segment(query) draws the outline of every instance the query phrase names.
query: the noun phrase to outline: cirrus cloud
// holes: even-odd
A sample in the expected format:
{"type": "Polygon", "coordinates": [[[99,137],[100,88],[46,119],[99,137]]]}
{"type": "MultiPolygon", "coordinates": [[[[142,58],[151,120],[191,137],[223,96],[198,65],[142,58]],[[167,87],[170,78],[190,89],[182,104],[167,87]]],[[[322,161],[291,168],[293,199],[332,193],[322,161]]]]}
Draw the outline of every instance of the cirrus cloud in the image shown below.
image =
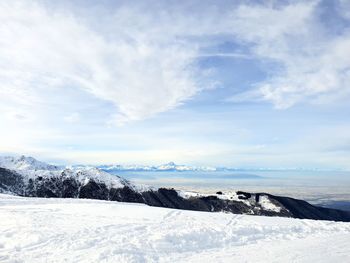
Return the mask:
{"type": "MultiPolygon", "coordinates": [[[[263,100],[272,102],[278,108],[287,108],[299,103],[332,103],[350,97],[350,60],[348,55],[350,51],[350,20],[340,27],[339,32],[328,30],[327,25],[319,14],[327,9],[321,1],[311,1],[279,6],[258,5],[252,6],[241,6],[235,11],[234,20],[236,26],[233,33],[242,41],[251,44],[253,53],[258,59],[274,65],[264,64],[269,75],[264,81],[256,83],[256,89],[250,90],[231,98],[232,101],[251,100],[263,100]]],[[[340,19],[342,14],[331,13],[332,19],[340,19]]],[[[344,1],[340,1],[337,5],[344,5],[344,1]]]]}
{"type": "MultiPolygon", "coordinates": [[[[193,2],[182,6],[152,2],[152,9],[145,11],[146,4],[139,2],[130,4],[123,3],[99,14],[102,22],[97,22],[94,12],[79,13],[71,10],[44,5],[40,2],[12,1],[0,3],[0,77],[1,85],[0,94],[5,101],[12,100],[21,105],[37,105],[45,102],[48,90],[78,89],[110,102],[115,106],[115,112],[111,112],[112,119],[110,122],[119,124],[133,120],[141,120],[176,107],[203,90],[220,81],[205,77],[205,72],[197,63],[197,59],[214,56],[238,59],[247,57],[269,63],[264,69],[268,75],[266,79],[240,94],[234,96],[231,100],[263,100],[272,102],[277,108],[286,108],[300,102],[322,103],[339,100],[349,96],[350,62],[346,55],[350,52],[350,35],[348,30],[344,29],[337,36],[327,34],[317,12],[320,5],[319,1],[301,2],[282,5],[238,4],[229,6],[208,4],[202,7],[193,2]],[[232,50],[228,53],[216,52],[208,54],[202,50],[226,41],[232,41],[249,48],[249,55],[232,50]]],[[[344,1],[340,1],[338,5],[344,5],[344,1]]]]}
{"type": "MultiPolygon", "coordinates": [[[[48,90],[72,87],[91,93],[97,97],[114,103],[121,119],[128,121],[142,119],[172,108],[191,97],[201,90],[194,77],[195,69],[191,64],[196,53],[196,46],[185,46],[170,36],[160,39],[145,32],[145,28],[131,27],[127,18],[138,18],[132,11],[115,13],[112,21],[119,24],[113,28],[113,37],[111,38],[95,30],[80,18],[69,12],[53,10],[36,3],[31,3],[23,1],[1,2],[0,7],[1,16],[0,21],[0,75],[1,85],[0,94],[4,100],[11,100],[19,104],[34,105],[45,102],[45,95],[48,90]]],[[[153,25],[144,25],[150,29],[153,25]]]]}

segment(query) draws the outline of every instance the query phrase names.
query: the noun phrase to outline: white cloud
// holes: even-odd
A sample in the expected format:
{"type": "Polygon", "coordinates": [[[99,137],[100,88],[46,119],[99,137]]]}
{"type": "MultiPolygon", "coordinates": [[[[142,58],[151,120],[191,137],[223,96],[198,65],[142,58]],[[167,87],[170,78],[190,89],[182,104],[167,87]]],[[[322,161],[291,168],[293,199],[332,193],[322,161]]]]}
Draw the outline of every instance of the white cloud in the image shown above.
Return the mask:
{"type": "MultiPolygon", "coordinates": [[[[324,103],[331,103],[349,97],[350,93],[350,60],[348,55],[350,51],[350,34],[346,29],[341,35],[330,35],[326,33],[325,26],[317,16],[316,8],[318,3],[314,2],[301,2],[280,7],[258,6],[242,6],[236,10],[234,17],[235,28],[234,33],[239,39],[252,45],[252,49],[257,58],[278,64],[278,69],[270,70],[270,77],[261,83],[257,83],[257,90],[238,95],[239,99],[246,98],[271,101],[278,108],[287,108],[299,102],[324,103]]],[[[233,96],[232,101],[238,101],[233,96]]],[[[269,69],[268,63],[265,68],[269,69]]]]}
{"type": "Polygon", "coordinates": [[[46,100],[45,94],[48,90],[72,86],[87,91],[100,98],[113,102],[118,110],[119,114],[126,120],[135,120],[142,119],[172,108],[192,96],[200,90],[194,78],[194,69],[190,66],[197,48],[184,45],[176,41],[175,36],[171,35],[160,39],[152,35],[152,28],[158,26],[154,24],[146,24],[144,28],[133,27],[128,19],[138,20],[137,14],[120,12],[116,14],[113,23],[121,23],[113,28],[113,37],[108,37],[98,32],[71,13],[49,10],[36,3],[17,2],[1,2],[0,7],[1,12],[0,25],[0,77],[1,85],[0,94],[3,99],[12,100],[20,104],[36,105],[46,100]]]}
{"type": "Polygon", "coordinates": [[[75,123],[79,121],[80,119],[80,114],[76,112],[72,113],[68,115],[63,118],[64,120],[65,121],[69,123],[75,123]]]}
{"type": "MultiPolygon", "coordinates": [[[[21,105],[37,105],[45,102],[48,90],[72,87],[86,91],[103,100],[111,101],[116,107],[115,112],[111,112],[110,122],[119,124],[132,120],[140,120],[175,107],[192,97],[203,89],[212,87],[217,80],[198,81],[205,73],[193,64],[196,58],[209,55],[200,51],[202,47],[210,46],[216,37],[221,35],[225,39],[234,39],[252,45],[252,53],[256,58],[280,64],[280,70],[269,72],[272,76],[257,86],[257,91],[250,91],[239,98],[250,97],[271,101],[279,108],[285,108],[299,102],[308,101],[322,103],[330,100],[330,93],[335,101],[348,95],[349,72],[350,60],[344,55],[349,53],[350,35],[343,35],[329,39],[322,35],[320,26],[314,15],[316,2],[299,3],[276,7],[265,5],[251,5],[229,6],[225,11],[218,7],[198,8],[195,12],[191,12],[191,6],[183,7],[169,7],[158,4],[151,10],[145,12],[143,4],[124,4],[112,11],[103,13],[103,22],[98,22],[90,13],[80,14],[24,1],[13,1],[0,3],[0,65],[1,97],[12,100],[21,105]]],[[[246,58],[247,54],[233,53],[212,53],[216,56],[227,56],[246,58]]]]}
{"type": "MultiPolygon", "coordinates": [[[[237,111],[223,117],[220,106],[212,112],[206,106],[200,119],[209,120],[202,125],[194,122],[194,111],[186,111],[175,118],[168,116],[151,119],[148,133],[143,122],[108,129],[103,125],[107,119],[113,125],[147,118],[176,107],[188,100],[204,89],[216,87],[216,80],[201,80],[205,72],[195,64],[196,59],[211,56],[244,59],[258,59],[267,63],[263,70],[268,70],[269,77],[246,92],[234,97],[233,101],[266,100],[283,109],[300,102],[327,103],[349,98],[350,68],[349,56],[350,34],[345,31],[338,35],[327,35],[315,12],[316,4],[312,2],[276,6],[260,5],[220,6],[183,3],[179,5],[155,3],[150,9],[147,4],[126,2],[120,6],[106,7],[96,15],[94,7],[88,12],[66,8],[59,1],[54,8],[49,2],[3,1],[0,4],[0,113],[1,151],[31,154],[39,153],[43,156],[58,157],[79,162],[86,157],[86,161],[151,161],[160,162],[172,160],[187,163],[187,160],[211,164],[237,164],[246,157],[246,163],[264,163],[264,157],[271,148],[263,140],[255,143],[254,138],[240,134],[230,137],[224,136],[226,131],[232,133],[232,123],[240,123],[233,117],[243,114],[237,111]],[[242,49],[230,50],[226,53],[215,48],[226,41],[242,44],[242,49]],[[191,114],[189,120],[183,121],[187,114],[191,114]],[[224,118],[217,124],[216,118],[224,118]],[[218,110],[218,115],[210,115],[218,110]]],[[[303,160],[319,159],[314,153],[323,149],[304,149],[309,155],[302,155],[304,150],[295,149],[291,156],[285,156],[285,163],[303,160]]],[[[291,149],[288,145],[280,144],[270,154],[271,164],[278,162],[278,158],[291,149]]],[[[260,124],[252,129],[253,134],[267,133],[272,136],[277,134],[276,129],[265,131],[260,124]]],[[[245,129],[248,123],[241,123],[240,128],[245,129]]],[[[307,140],[296,144],[307,145],[307,140]]],[[[336,163],[335,157],[328,163],[336,163]]],[[[349,141],[346,136],[341,141],[349,141]]]]}

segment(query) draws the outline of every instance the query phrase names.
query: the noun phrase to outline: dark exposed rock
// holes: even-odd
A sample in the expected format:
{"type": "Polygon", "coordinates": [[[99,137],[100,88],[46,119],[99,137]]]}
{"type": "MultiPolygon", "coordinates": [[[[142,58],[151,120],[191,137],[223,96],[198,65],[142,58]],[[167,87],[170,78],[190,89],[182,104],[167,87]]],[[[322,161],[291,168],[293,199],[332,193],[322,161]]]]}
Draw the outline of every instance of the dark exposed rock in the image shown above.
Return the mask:
{"type": "Polygon", "coordinates": [[[106,186],[106,185],[102,183],[98,183],[94,181],[90,180],[88,183],[83,186],[80,187],[79,196],[79,198],[96,199],[104,200],[108,200],[109,198],[109,190],[106,186]]]}
{"type": "Polygon", "coordinates": [[[249,193],[241,191],[237,191],[238,198],[242,200],[245,200],[251,198],[252,195],[249,193]]]}
{"type": "Polygon", "coordinates": [[[3,168],[0,167],[0,193],[3,192],[10,192],[19,195],[25,195],[24,190],[24,186],[23,177],[19,174],[13,171],[3,168]]]}
{"type": "Polygon", "coordinates": [[[109,200],[114,201],[124,202],[143,203],[143,199],[141,194],[135,191],[129,187],[125,186],[122,188],[111,188],[109,192],[109,200]]]}
{"type": "Polygon", "coordinates": [[[38,197],[45,197],[49,198],[56,197],[61,197],[60,191],[61,193],[62,189],[62,181],[60,178],[54,177],[50,177],[52,178],[46,178],[45,181],[42,177],[40,181],[38,177],[34,180],[34,184],[36,187],[35,196],[38,197]]]}
{"type": "Polygon", "coordinates": [[[79,197],[80,183],[72,178],[64,178],[62,182],[62,193],[61,197],[64,198],[77,198],[79,197]]]}

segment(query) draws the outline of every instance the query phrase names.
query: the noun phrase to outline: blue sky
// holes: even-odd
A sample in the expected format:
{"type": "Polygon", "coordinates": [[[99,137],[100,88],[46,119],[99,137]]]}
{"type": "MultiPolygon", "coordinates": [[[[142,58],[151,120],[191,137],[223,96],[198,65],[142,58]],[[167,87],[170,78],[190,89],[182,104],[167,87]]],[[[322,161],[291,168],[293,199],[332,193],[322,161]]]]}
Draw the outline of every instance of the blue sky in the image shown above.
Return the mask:
{"type": "Polygon", "coordinates": [[[350,169],[350,1],[333,1],[49,1],[5,1],[0,4],[0,151],[4,154],[24,154],[59,163],[124,163],[157,164],[170,161],[187,164],[244,167],[289,167],[350,169]]]}

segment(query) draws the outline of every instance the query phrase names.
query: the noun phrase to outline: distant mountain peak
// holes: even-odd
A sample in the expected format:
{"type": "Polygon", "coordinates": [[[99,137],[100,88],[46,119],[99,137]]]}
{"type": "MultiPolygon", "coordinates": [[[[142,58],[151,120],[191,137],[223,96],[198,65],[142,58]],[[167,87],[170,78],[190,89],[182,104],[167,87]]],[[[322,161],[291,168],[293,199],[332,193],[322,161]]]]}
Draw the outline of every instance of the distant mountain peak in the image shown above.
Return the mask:
{"type": "Polygon", "coordinates": [[[199,167],[195,166],[181,165],[179,165],[172,161],[158,166],[136,165],[123,165],[119,164],[111,165],[105,165],[97,166],[103,170],[110,171],[114,170],[117,171],[215,171],[218,169],[214,167],[201,166],[199,167]]]}

